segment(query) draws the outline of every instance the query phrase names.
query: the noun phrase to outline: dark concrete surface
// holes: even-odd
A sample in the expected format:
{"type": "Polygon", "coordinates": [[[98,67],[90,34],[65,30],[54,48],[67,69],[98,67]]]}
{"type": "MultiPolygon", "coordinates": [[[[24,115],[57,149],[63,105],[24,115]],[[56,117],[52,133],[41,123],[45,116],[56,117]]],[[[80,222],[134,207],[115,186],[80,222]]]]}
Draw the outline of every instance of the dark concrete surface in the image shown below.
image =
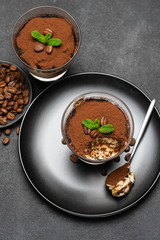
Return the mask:
{"type": "MultiPolygon", "coordinates": [[[[156,106],[160,111],[160,11],[160,0],[119,0],[115,1],[111,0],[74,0],[36,0],[32,1],[28,0],[0,0],[0,59],[10,61],[24,68],[14,53],[11,43],[12,29],[17,19],[26,11],[34,7],[45,5],[53,5],[64,9],[70,13],[77,21],[81,29],[82,39],[81,47],[79,52],[66,75],[83,72],[91,71],[95,71],[113,74],[126,79],[140,88],[152,99],[156,98],[156,106]]],[[[160,182],[159,180],[154,187],[145,198],[134,207],[123,213],[111,217],[100,219],[86,219],[72,216],[57,209],[49,204],[37,194],[28,181],[21,167],[18,154],[16,129],[16,125],[12,130],[10,137],[10,142],[8,146],[3,146],[0,142],[0,240],[13,240],[39,239],[37,240],[60,239],[85,239],[134,240],[158,240],[160,237],[160,182]]],[[[34,97],[42,90],[49,85],[38,81],[31,77],[34,93],[34,97]]],[[[4,135],[2,134],[0,141],[4,135]]]]}

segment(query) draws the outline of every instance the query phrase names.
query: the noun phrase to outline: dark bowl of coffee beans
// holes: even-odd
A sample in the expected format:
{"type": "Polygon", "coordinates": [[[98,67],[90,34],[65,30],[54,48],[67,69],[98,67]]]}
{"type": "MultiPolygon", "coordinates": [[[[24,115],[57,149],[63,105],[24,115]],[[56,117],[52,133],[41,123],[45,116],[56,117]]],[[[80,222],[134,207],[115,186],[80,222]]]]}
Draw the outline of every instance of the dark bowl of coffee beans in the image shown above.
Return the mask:
{"type": "Polygon", "coordinates": [[[22,69],[18,66],[12,63],[5,61],[0,60],[0,129],[5,128],[14,124],[21,119],[28,107],[31,102],[32,98],[32,87],[30,81],[28,77],[22,69]]]}

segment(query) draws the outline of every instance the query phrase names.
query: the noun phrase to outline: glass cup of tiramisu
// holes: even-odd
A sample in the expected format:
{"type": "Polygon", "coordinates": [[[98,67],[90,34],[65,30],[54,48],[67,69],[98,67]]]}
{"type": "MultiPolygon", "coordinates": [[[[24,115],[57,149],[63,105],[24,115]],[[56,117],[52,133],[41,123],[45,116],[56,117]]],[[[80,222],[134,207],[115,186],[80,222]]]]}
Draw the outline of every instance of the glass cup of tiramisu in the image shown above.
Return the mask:
{"type": "Polygon", "coordinates": [[[42,6],[30,10],[22,15],[18,20],[15,25],[13,31],[13,47],[17,56],[22,62],[31,74],[37,79],[43,81],[51,81],[56,80],[60,78],[65,74],[78,51],[80,44],[80,31],[78,26],[76,22],[72,16],[68,13],[62,9],[56,7],[50,6],[42,6]]]}
{"type": "Polygon", "coordinates": [[[127,106],[122,100],[115,96],[111,94],[103,92],[90,92],[81,95],[72,100],[66,108],[62,117],[62,123],[61,125],[63,138],[67,145],[70,149],[78,158],[87,163],[96,165],[97,164],[102,164],[113,159],[117,157],[126,149],[130,142],[133,136],[134,127],[134,123],[133,118],[131,112],[127,106]]]}

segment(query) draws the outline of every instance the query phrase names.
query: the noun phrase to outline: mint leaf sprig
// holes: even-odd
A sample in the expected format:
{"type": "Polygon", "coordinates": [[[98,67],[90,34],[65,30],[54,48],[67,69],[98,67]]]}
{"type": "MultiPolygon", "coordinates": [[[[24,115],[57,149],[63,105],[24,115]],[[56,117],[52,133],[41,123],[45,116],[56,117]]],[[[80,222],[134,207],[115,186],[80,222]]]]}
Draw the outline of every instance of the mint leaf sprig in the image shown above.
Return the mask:
{"type": "Polygon", "coordinates": [[[100,133],[110,133],[114,131],[114,129],[113,125],[109,124],[107,124],[102,126],[98,129],[100,133]]]}
{"type": "Polygon", "coordinates": [[[39,41],[40,42],[45,44],[54,46],[56,47],[61,45],[62,44],[62,40],[58,38],[51,38],[52,35],[49,33],[48,33],[44,36],[41,34],[36,30],[35,30],[31,32],[32,37],[39,41]]]}
{"type": "Polygon", "coordinates": [[[94,123],[93,121],[89,119],[86,119],[82,121],[82,124],[86,127],[92,130],[95,129],[99,128],[100,123],[98,119],[95,119],[94,123]]]}
{"type": "Polygon", "coordinates": [[[35,30],[31,32],[32,37],[36,39],[37,40],[42,43],[46,43],[46,38],[42,35],[36,30],[35,30]]]}
{"type": "Polygon", "coordinates": [[[96,121],[93,121],[89,119],[84,119],[82,122],[83,125],[88,128],[92,130],[94,129],[98,129],[100,133],[110,133],[114,131],[114,126],[110,124],[105,124],[107,125],[100,126],[100,121],[97,119],[94,120],[96,121]]]}

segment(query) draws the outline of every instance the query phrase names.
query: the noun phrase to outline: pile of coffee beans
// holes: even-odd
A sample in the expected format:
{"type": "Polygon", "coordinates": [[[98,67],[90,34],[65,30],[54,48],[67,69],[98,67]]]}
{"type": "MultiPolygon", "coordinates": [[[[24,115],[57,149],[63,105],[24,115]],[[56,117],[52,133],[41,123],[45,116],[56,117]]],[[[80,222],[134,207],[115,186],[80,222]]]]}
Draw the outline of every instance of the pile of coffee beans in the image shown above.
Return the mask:
{"type": "Polygon", "coordinates": [[[23,110],[24,106],[28,103],[29,99],[29,89],[27,85],[24,80],[24,76],[22,74],[15,65],[11,65],[7,63],[0,63],[0,125],[6,125],[9,119],[10,120],[14,120],[15,116],[19,113],[23,112],[23,110]]]}

